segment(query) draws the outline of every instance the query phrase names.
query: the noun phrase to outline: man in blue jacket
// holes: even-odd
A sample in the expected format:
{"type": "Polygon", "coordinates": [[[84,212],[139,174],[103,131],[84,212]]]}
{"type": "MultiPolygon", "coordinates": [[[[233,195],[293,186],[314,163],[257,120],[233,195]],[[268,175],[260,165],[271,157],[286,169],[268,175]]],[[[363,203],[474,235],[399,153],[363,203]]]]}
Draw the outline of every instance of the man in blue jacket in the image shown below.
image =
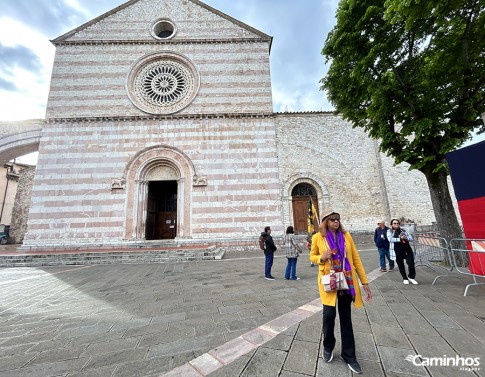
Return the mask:
{"type": "Polygon", "coordinates": [[[386,257],[389,262],[389,271],[392,271],[394,268],[394,261],[390,259],[390,255],[389,248],[390,244],[387,236],[387,232],[389,228],[385,225],[385,221],[381,220],[377,225],[379,226],[375,229],[374,240],[377,247],[379,253],[380,261],[380,272],[387,272],[386,265],[386,257]]]}

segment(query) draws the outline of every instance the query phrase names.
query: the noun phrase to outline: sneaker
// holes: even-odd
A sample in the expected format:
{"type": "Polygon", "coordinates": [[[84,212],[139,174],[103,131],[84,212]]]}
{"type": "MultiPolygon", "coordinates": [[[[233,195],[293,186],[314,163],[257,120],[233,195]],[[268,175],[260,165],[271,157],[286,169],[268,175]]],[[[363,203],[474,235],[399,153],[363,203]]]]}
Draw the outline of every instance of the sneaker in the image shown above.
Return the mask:
{"type": "Polygon", "coordinates": [[[275,280],[275,278],[271,276],[266,276],[265,279],[268,280],[275,280]]]}
{"type": "Polygon", "coordinates": [[[300,280],[300,277],[295,277],[297,278],[293,278],[292,280],[300,280]]]}
{"type": "Polygon", "coordinates": [[[387,270],[386,269],[382,269],[382,268],[378,271],[383,272],[387,272],[387,270]]]}
{"type": "Polygon", "coordinates": [[[333,359],[333,351],[328,352],[323,348],[322,347],[323,351],[323,355],[322,356],[325,362],[330,363],[333,359]]]}
{"type": "Polygon", "coordinates": [[[403,280],[403,284],[408,285],[409,285],[409,281],[407,280],[403,280]]]}
{"type": "Polygon", "coordinates": [[[357,374],[361,374],[363,372],[362,369],[357,361],[353,361],[355,362],[347,362],[347,364],[350,370],[355,373],[357,374]]]}
{"type": "Polygon", "coordinates": [[[410,280],[408,281],[415,285],[418,285],[418,282],[414,279],[409,278],[408,280],[410,280]]]}
{"type": "Polygon", "coordinates": [[[394,267],[391,268],[390,267],[388,271],[390,272],[394,270],[394,267]]]}

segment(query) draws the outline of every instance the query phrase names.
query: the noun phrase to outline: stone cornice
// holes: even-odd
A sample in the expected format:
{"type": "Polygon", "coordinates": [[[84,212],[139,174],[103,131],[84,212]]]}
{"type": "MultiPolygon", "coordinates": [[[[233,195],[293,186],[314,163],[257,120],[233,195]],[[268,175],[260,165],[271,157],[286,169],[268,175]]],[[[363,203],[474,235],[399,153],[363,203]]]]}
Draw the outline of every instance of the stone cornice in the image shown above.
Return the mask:
{"type": "Polygon", "coordinates": [[[55,46],[78,45],[86,45],[90,46],[95,45],[160,45],[195,44],[221,44],[244,43],[270,43],[271,39],[251,38],[234,38],[230,39],[221,39],[217,40],[211,39],[191,39],[159,40],[93,40],[71,41],[62,41],[50,40],[55,46]]]}
{"type": "Polygon", "coordinates": [[[81,122],[93,122],[91,123],[110,121],[120,122],[131,121],[129,122],[137,121],[164,120],[206,119],[261,119],[268,118],[266,119],[274,118],[275,113],[223,113],[219,114],[182,114],[160,115],[127,116],[111,116],[89,117],[76,117],[48,118],[43,121],[46,123],[50,123],[81,122]]]}

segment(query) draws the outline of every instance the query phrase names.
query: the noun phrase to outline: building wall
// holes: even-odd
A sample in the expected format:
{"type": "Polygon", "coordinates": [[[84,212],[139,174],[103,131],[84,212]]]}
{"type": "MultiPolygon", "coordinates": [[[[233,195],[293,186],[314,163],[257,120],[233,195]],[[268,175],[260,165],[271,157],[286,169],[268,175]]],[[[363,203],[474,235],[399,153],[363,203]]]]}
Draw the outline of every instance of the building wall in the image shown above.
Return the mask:
{"type": "Polygon", "coordinates": [[[320,212],[330,209],[340,212],[343,222],[349,230],[359,230],[368,229],[370,223],[373,230],[377,218],[382,217],[386,210],[378,160],[378,155],[375,142],[366,136],[361,129],[354,129],[339,116],[327,113],[301,114],[280,114],[276,116],[280,180],[284,205],[284,223],[289,226],[292,221],[291,190],[297,183],[305,181],[313,185],[319,193],[318,197],[320,212]]]}
{"type": "Polygon", "coordinates": [[[269,223],[277,229],[281,230],[278,174],[274,122],[273,117],[235,118],[212,118],[130,121],[53,123],[44,131],[39,156],[29,218],[29,231],[24,241],[25,245],[39,245],[63,242],[74,244],[79,243],[110,243],[132,238],[132,234],[126,231],[126,222],[132,214],[127,210],[137,194],[132,189],[137,178],[131,179],[128,169],[136,155],[145,150],[159,146],[166,146],[174,149],[187,157],[193,165],[194,175],[205,177],[207,185],[194,187],[193,176],[182,177],[191,188],[184,204],[191,207],[184,219],[191,225],[181,238],[217,238],[250,237],[269,223]],[[121,190],[112,190],[112,180],[122,177],[127,179],[126,188],[121,190]]]}
{"type": "MultiPolygon", "coordinates": [[[[394,160],[379,151],[378,142],[368,137],[362,129],[353,127],[339,116],[332,113],[281,113],[276,115],[278,153],[281,191],[283,210],[283,226],[292,225],[293,219],[291,191],[298,183],[306,182],[314,186],[318,193],[319,206],[320,212],[329,209],[333,209],[341,214],[342,220],[348,230],[369,231],[374,229],[378,220],[385,219],[388,223],[393,217],[411,220],[418,225],[430,225],[436,221],[425,176],[417,170],[409,171],[407,163],[395,165],[394,160]]],[[[457,204],[450,180],[449,185],[453,201],[457,204]]],[[[456,204],[455,211],[459,216],[456,204]]]]}
{"type": "Polygon", "coordinates": [[[31,203],[31,195],[36,166],[31,166],[20,171],[14,205],[12,212],[12,216],[10,232],[11,241],[14,243],[22,243],[27,229],[27,225],[29,210],[31,203]]]}
{"type": "Polygon", "coordinates": [[[431,221],[429,203],[419,177],[408,178],[408,171],[392,166],[391,162],[379,153],[377,142],[367,137],[361,129],[354,129],[340,117],[329,113],[273,113],[269,64],[270,37],[197,2],[189,0],[141,0],[128,3],[54,40],[56,51],[47,111],[41,138],[27,231],[24,240],[24,248],[60,246],[66,247],[126,245],[133,241],[143,243],[148,184],[149,180],[170,178],[177,181],[177,243],[200,241],[228,245],[256,244],[257,236],[265,225],[270,225],[276,238],[282,236],[284,227],[292,223],[291,189],[299,182],[308,182],[317,189],[320,210],[331,208],[341,213],[344,223],[349,230],[375,229],[376,220],[389,217],[393,212],[425,222],[431,221]],[[146,113],[130,101],[130,71],[143,58],[155,53],[182,56],[193,64],[200,79],[200,87],[192,102],[178,111],[170,113],[146,113]],[[155,40],[150,34],[150,25],[161,17],[169,18],[179,29],[170,41],[155,40]],[[404,180],[402,188],[394,186],[404,180]]]}
{"type": "Polygon", "coordinates": [[[10,225],[12,213],[12,210],[14,205],[15,195],[17,188],[18,175],[11,173],[12,164],[8,163],[0,168],[0,223],[3,224],[10,225]]]}

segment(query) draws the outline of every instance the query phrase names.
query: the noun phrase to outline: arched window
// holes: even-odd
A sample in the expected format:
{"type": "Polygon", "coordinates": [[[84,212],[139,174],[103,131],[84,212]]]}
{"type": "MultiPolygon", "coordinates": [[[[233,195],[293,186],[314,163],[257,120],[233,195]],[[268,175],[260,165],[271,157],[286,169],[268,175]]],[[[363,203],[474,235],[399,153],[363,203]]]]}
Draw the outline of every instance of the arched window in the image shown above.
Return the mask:
{"type": "Polygon", "coordinates": [[[292,198],[293,197],[298,196],[312,196],[312,197],[316,195],[315,190],[312,186],[306,183],[300,183],[294,187],[291,193],[292,198]]]}

